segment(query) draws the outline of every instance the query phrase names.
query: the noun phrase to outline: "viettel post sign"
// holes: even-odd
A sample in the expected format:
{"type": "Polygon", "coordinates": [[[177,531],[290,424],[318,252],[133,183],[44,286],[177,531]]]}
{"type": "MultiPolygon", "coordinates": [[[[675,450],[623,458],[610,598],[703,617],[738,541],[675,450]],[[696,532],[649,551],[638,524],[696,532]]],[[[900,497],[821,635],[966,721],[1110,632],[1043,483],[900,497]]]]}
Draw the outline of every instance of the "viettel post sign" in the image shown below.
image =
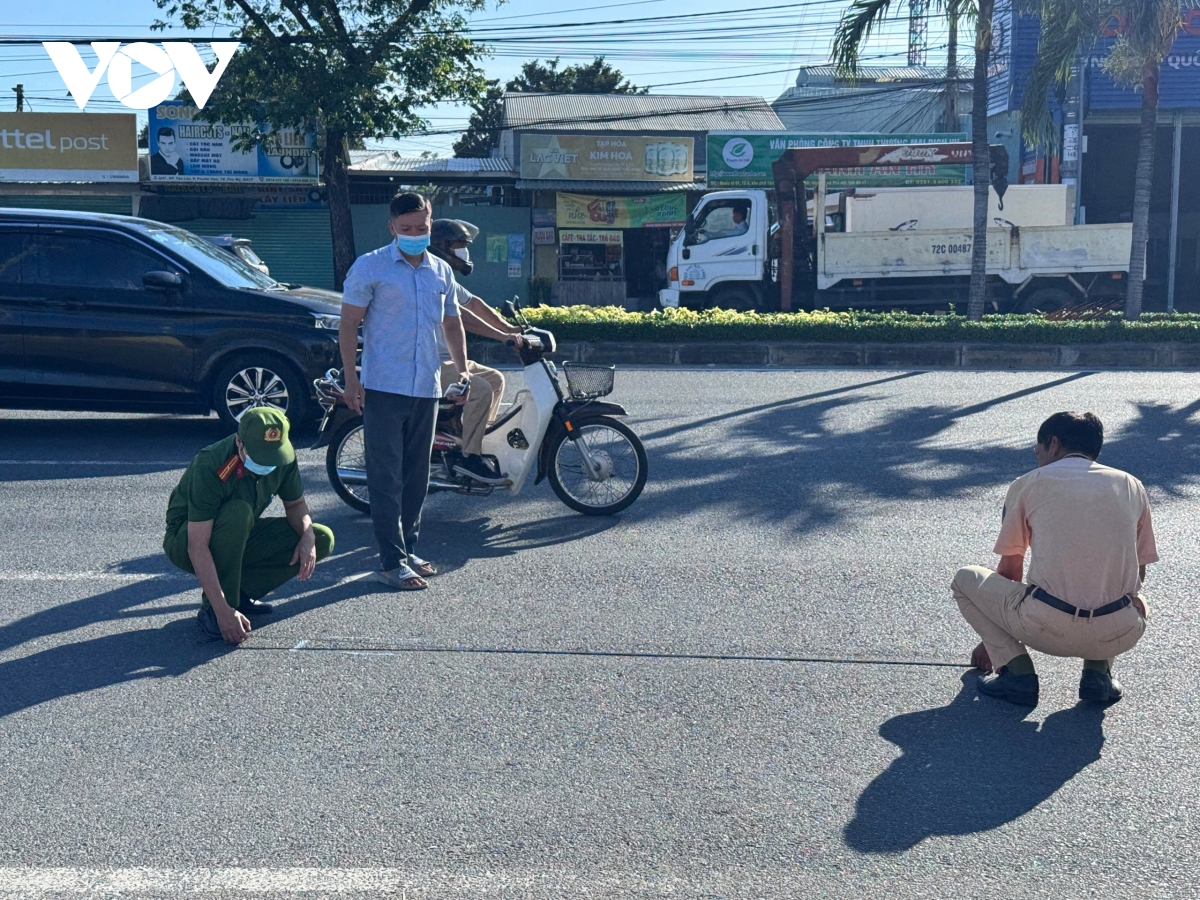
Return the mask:
{"type": "MultiPolygon", "coordinates": [[[[915,134],[807,134],[776,132],[760,132],[722,133],[710,132],[707,137],[707,184],[709,188],[773,188],[772,164],[788,149],[812,147],[831,147],[959,142],[966,140],[966,135],[959,133],[915,134]]],[[[853,187],[956,185],[966,182],[966,166],[933,166],[916,164],[840,168],[824,170],[829,188],[853,187]]],[[[810,185],[816,182],[815,174],[807,180],[810,185]]]]}
{"type": "Polygon", "coordinates": [[[138,182],[136,116],[132,114],[79,114],[16,112],[0,114],[0,182],[138,182]]]}
{"type": "Polygon", "coordinates": [[[558,192],[556,217],[559,228],[618,228],[667,227],[684,224],[686,217],[686,198],[684,193],[679,192],[641,197],[604,197],[558,192]]]}
{"type": "Polygon", "coordinates": [[[559,180],[689,182],[694,178],[694,143],[691,137],[664,137],[526,133],[521,135],[520,178],[530,180],[559,180]]]}

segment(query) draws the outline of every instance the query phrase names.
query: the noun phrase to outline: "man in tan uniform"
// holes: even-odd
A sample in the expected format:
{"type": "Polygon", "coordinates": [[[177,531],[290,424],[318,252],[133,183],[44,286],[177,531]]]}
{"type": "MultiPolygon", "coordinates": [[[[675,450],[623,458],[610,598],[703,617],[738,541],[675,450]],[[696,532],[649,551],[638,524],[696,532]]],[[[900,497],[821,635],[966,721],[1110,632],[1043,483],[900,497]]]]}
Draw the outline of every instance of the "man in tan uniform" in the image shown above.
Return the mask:
{"type": "Polygon", "coordinates": [[[1036,706],[1040,685],[1026,646],[1051,655],[1084,658],[1079,694],[1081,701],[1113,703],[1123,694],[1111,671],[1113,658],[1131,649],[1145,632],[1146,609],[1137,592],[1145,576],[1145,566],[1158,560],[1146,492],[1138,478],[1096,462],[1103,442],[1103,425],[1093,413],[1060,412],[1051,416],[1040,427],[1035,448],[1038,468],[1017,479],[1008,490],[995,552],[1002,557],[997,572],[975,565],[958,570],[952,584],[953,594],[965,619],[982,638],[971,661],[986,674],[979,678],[979,692],[1022,705],[1036,706]],[[1032,550],[1027,578],[1023,576],[1025,550],[1032,550]]]}

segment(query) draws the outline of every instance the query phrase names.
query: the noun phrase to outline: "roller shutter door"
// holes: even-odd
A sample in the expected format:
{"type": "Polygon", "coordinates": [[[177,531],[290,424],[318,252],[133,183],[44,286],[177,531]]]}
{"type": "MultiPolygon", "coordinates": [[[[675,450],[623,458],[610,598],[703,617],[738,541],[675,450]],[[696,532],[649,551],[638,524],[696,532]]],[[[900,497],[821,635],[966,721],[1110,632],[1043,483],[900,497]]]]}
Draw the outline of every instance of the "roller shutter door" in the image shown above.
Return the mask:
{"type": "Polygon", "coordinates": [[[197,234],[214,236],[228,234],[249,239],[254,250],[268,266],[272,277],[282,281],[329,289],[333,288],[332,240],[327,209],[257,212],[252,218],[241,220],[219,219],[198,219],[177,223],[180,227],[197,234]]]}
{"type": "Polygon", "coordinates": [[[0,207],[61,210],[128,215],[132,215],[132,196],[10,196],[0,195],[0,207]]]}

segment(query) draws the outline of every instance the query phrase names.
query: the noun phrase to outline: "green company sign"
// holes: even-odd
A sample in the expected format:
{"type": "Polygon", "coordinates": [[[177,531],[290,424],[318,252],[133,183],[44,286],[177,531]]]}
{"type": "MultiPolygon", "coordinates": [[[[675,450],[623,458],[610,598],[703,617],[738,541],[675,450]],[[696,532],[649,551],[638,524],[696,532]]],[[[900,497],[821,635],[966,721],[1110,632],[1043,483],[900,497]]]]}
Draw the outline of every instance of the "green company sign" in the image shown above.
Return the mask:
{"type": "MultiPolygon", "coordinates": [[[[803,134],[783,132],[710,132],[707,137],[707,185],[709,189],[732,188],[773,188],[772,165],[786,150],[795,148],[942,143],[968,140],[964,133],[926,134],[803,134]]],[[[966,166],[892,165],[861,168],[842,168],[826,170],[827,184],[830,188],[902,186],[958,185],[966,183],[966,166]]],[[[816,184],[815,174],[807,183],[816,184]]]]}

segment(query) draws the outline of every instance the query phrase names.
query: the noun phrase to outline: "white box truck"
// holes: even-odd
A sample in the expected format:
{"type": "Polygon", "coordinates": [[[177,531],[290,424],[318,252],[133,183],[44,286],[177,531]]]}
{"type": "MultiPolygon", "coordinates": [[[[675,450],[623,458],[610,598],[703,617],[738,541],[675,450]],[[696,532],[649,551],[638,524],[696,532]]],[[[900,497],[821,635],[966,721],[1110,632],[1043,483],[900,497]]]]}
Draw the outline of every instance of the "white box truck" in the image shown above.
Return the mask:
{"type": "MultiPolygon", "coordinates": [[[[793,149],[775,164],[776,190],[721,190],[703,195],[669,250],[667,263],[669,287],[659,292],[661,305],[750,309],[915,307],[966,302],[973,245],[973,187],[858,189],[827,197],[822,177],[812,200],[802,205],[804,177],[822,167],[892,164],[960,164],[971,157],[971,144],[957,144],[793,149]],[[825,215],[796,214],[805,208],[825,210],[825,215]]],[[[1131,224],[1075,225],[1073,188],[1061,185],[1008,187],[1001,173],[991,187],[986,250],[989,304],[997,311],[1048,311],[1084,301],[1123,295],[1129,267],[1131,224]]],[[[1007,167],[1003,147],[992,147],[995,173],[1007,167]]]]}

